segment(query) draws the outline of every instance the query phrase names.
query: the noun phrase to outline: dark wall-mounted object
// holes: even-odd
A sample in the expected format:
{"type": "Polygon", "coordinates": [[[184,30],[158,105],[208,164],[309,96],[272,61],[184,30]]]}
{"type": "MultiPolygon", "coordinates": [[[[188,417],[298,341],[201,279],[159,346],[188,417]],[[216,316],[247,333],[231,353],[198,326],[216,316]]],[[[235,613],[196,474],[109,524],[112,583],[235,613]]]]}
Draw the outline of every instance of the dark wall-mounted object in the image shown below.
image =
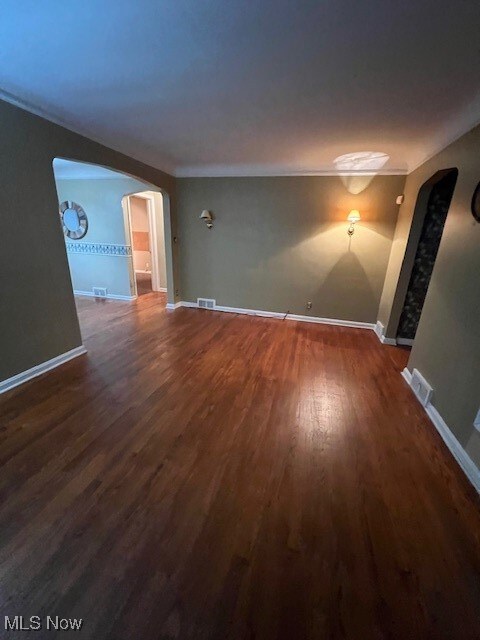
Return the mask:
{"type": "Polygon", "coordinates": [[[477,222],[480,222],[480,181],[477,185],[472,198],[471,207],[471,211],[473,216],[477,222]]]}
{"type": "MultiPolygon", "coordinates": [[[[410,344],[414,340],[433,271],[443,232],[459,171],[455,168],[438,172],[427,182],[429,194],[413,265],[397,332],[397,340],[404,340],[406,344],[410,344]]],[[[421,190],[425,187],[422,185],[421,190]]]]}

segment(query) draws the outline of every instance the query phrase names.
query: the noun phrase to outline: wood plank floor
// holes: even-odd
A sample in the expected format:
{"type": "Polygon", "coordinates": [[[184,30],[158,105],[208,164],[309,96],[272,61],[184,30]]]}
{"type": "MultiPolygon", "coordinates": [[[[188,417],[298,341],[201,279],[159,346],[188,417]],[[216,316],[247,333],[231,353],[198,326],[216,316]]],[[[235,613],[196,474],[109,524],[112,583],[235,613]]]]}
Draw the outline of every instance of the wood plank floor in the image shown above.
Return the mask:
{"type": "MultiPolygon", "coordinates": [[[[91,639],[238,639],[467,640],[480,637],[480,502],[401,377],[408,352],[379,344],[374,332],[189,309],[165,312],[162,294],[146,294],[134,303],[80,299],[78,305],[87,354],[0,398],[0,625],[4,615],[82,617],[83,630],[75,636],[91,639]]],[[[0,631],[0,638],[31,637],[27,632],[0,631]]],[[[55,637],[44,629],[30,633],[34,638],[55,637]]]]}

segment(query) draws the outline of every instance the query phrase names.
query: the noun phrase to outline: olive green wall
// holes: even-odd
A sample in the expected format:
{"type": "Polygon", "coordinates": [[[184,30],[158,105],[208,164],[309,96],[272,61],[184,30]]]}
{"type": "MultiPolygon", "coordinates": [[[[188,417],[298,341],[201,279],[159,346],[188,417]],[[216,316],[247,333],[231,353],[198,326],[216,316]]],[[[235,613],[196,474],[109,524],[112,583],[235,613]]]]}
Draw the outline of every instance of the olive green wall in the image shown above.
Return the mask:
{"type": "MultiPolygon", "coordinates": [[[[1,221],[0,248],[0,380],[4,380],[80,345],[81,340],[72,292],[64,239],[58,216],[58,203],[52,164],[54,157],[60,157],[103,165],[126,172],[165,190],[173,198],[175,182],[172,177],[7,103],[0,100],[1,151],[0,156],[0,215],[1,221]]],[[[173,265],[171,237],[166,242],[170,260],[173,265]]],[[[171,282],[174,275],[171,267],[169,275],[171,282]]],[[[176,221],[172,215],[172,229],[176,221]]]]}
{"type": "Polygon", "coordinates": [[[395,335],[399,309],[403,303],[402,297],[394,297],[398,285],[402,290],[410,274],[408,266],[415,251],[421,226],[413,215],[417,195],[421,186],[437,171],[457,167],[459,174],[417,333],[408,365],[410,372],[416,367],[434,388],[433,404],[476,464],[480,467],[480,435],[472,425],[480,404],[480,225],[475,221],[470,212],[471,200],[476,185],[480,180],[480,125],[439,153],[407,177],[405,189],[405,201],[401,208],[380,309],[380,319],[388,328],[390,335],[395,335]]]}
{"type": "MultiPolygon", "coordinates": [[[[177,180],[179,249],[179,261],[183,300],[196,301],[197,297],[215,298],[219,305],[356,321],[375,323],[398,212],[395,197],[403,192],[405,176],[377,176],[357,195],[351,194],[339,176],[323,177],[213,178],[187,178],[177,180]],[[362,217],[350,242],[347,232],[347,213],[354,208],[360,210],[362,217]],[[213,230],[209,231],[199,217],[203,209],[211,210],[215,218],[213,230]],[[314,302],[311,311],[306,311],[306,300],[314,302]]],[[[356,184],[354,191],[364,186],[356,184]]]]}

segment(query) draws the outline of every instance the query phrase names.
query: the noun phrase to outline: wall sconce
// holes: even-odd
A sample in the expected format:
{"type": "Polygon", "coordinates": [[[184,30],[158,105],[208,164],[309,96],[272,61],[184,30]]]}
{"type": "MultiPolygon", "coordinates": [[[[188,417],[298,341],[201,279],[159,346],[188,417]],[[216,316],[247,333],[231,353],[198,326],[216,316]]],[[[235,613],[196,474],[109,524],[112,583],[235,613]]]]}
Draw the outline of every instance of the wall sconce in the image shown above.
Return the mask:
{"type": "Polygon", "coordinates": [[[356,222],[358,222],[361,218],[360,214],[358,210],[351,210],[347,217],[347,221],[351,224],[350,225],[347,232],[350,237],[354,234],[355,226],[356,222]]]}
{"type": "Polygon", "coordinates": [[[210,211],[206,210],[203,210],[200,216],[200,220],[205,220],[208,230],[213,228],[213,217],[210,211]]]}

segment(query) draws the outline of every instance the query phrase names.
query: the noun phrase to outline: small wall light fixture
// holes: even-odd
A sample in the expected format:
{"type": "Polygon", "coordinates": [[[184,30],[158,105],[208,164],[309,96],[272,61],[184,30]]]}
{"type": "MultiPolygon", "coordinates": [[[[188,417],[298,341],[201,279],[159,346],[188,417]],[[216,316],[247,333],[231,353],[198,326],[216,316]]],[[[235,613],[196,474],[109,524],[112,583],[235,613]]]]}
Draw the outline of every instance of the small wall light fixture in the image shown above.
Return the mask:
{"type": "Polygon", "coordinates": [[[347,232],[350,237],[354,234],[355,226],[355,225],[361,218],[360,214],[358,210],[351,210],[347,217],[347,221],[351,224],[350,225],[347,232]]]}
{"type": "Polygon", "coordinates": [[[208,228],[208,229],[212,229],[213,227],[213,217],[210,211],[206,210],[203,210],[200,216],[200,219],[205,221],[208,228]]]}

